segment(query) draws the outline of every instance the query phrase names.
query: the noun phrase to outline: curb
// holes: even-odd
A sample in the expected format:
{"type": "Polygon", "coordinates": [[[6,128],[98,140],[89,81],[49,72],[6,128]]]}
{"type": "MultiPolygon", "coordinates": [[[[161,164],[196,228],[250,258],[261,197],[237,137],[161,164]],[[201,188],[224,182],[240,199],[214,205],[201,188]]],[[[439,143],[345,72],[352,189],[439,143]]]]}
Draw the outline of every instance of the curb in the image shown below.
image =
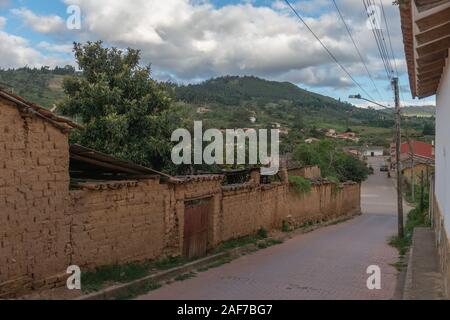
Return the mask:
{"type": "Polygon", "coordinates": [[[168,280],[180,274],[186,273],[208,264],[218,259],[230,256],[230,252],[224,252],[210,256],[188,263],[182,266],[177,267],[161,272],[138,279],[131,282],[112,286],[102,290],[92,293],[75,298],[74,300],[107,300],[127,291],[130,289],[139,287],[144,285],[149,282],[158,282],[168,280]]]}
{"type": "Polygon", "coordinates": [[[414,236],[413,238],[410,249],[408,253],[409,257],[408,258],[407,268],[406,271],[405,280],[402,297],[402,300],[411,300],[411,293],[413,280],[412,279],[413,277],[412,272],[413,256],[414,240],[414,236]]]}

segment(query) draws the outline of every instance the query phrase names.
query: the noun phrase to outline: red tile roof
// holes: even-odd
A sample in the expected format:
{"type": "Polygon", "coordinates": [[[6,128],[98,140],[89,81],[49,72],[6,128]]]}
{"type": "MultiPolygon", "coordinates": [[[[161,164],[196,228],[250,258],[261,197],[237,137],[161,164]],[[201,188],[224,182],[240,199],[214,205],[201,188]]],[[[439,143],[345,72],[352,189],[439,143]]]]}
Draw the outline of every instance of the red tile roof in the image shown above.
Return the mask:
{"type": "Polygon", "coordinates": [[[435,159],[434,149],[434,145],[426,143],[419,141],[411,141],[411,151],[408,142],[403,143],[401,146],[401,153],[404,154],[412,154],[423,157],[435,159]]]}

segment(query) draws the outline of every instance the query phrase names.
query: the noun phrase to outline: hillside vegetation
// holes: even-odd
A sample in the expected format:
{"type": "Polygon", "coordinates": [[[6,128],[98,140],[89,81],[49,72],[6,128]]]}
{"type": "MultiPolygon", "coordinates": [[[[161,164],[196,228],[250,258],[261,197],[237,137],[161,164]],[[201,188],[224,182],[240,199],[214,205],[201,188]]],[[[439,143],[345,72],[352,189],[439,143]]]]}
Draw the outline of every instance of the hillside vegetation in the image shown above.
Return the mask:
{"type": "MultiPolygon", "coordinates": [[[[362,136],[361,143],[378,144],[387,145],[394,125],[392,113],[369,109],[358,108],[348,103],[302,89],[292,83],[269,81],[252,76],[238,77],[233,75],[208,80],[202,83],[182,86],[166,82],[165,87],[171,94],[173,101],[172,105],[187,123],[197,120],[204,120],[204,127],[227,128],[266,128],[276,126],[299,130],[307,128],[312,130],[303,135],[315,135],[316,128],[332,128],[342,132],[350,128],[362,136]]],[[[0,70],[0,85],[33,102],[51,109],[54,104],[59,104],[65,95],[62,88],[63,78],[82,76],[72,67],[68,66],[63,68],[56,68],[52,70],[47,68],[33,69],[26,67],[18,69],[0,70]]],[[[418,114],[432,112],[433,108],[419,107],[405,108],[404,113],[409,115],[407,124],[416,135],[433,133],[434,117],[423,118],[418,114]]]]}
{"type": "Polygon", "coordinates": [[[58,67],[52,70],[48,68],[30,68],[26,67],[17,69],[10,69],[4,70],[0,69],[0,87],[5,88],[26,99],[32,102],[47,108],[50,108],[65,96],[62,89],[62,81],[65,76],[75,76],[75,69],[70,66],[62,68],[58,67]]]}

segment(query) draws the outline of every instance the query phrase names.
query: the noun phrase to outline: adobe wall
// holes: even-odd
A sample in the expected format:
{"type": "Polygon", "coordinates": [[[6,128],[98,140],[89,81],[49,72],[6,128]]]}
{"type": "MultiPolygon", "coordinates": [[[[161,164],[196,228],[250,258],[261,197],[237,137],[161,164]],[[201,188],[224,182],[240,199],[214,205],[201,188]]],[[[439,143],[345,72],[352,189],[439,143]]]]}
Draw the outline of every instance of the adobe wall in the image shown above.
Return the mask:
{"type": "Polygon", "coordinates": [[[271,184],[273,185],[243,186],[231,188],[223,188],[223,193],[220,234],[220,239],[222,242],[231,239],[237,238],[256,233],[259,229],[263,228],[270,231],[274,226],[276,213],[283,208],[286,198],[287,184],[271,184]]]}
{"type": "MultiPolygon", "coordinates": [[[[41,289],[64,285],[67,276],[66,270],[69,265],[78,265],[85,271],[99,266],[157,259],[170,255],[175,256],[181,255],[183,247],[185,206],[187,202],[209,198],[211,205],[208,230],[208,249],[213,248],[224,241],[253,234],[262,228],[269,230],[281,226],[283,221],[291,220],[296,224],[359,212],[360,202],[359,184],[345,184],[340,189],[329,184],[314,184],[310,194],[302,196],[294,195],[287,182],[276,182],[269,185],[259,185],[259,176],[244,185],[222,186],[222,176],[185,177],[180,180],[164,183],[157,179],[100,183],[95,183],[99,188],[88,188],[87,184],[80,190],[70,190],[68,136],[47,122],[37,117],[22,116],[16,107],[5,100],[0,101],[0,297],[10,297],[19,295],[32,289],[41,289]]],[[[312,170],[312,175],[318,175],[317,171],[312,170]]]]}
{"type": "Polygon", "coordinates": [[[48,123],[36,117],[22,116],[14,105],[0,98],[0,298],[3,292],[19,292],[36,287],[50,286],[63,280],[57,275],[66,269],[68,264],[68,257],[65,252],[69,237],[69,230],[67,206],[69,202],[69,148],[67,135],[48,123]]]}
{"type": "Polygon", "coordinates": [[[306,167],[289,169],[288,172],[289,176],[299,176],[303,177],[307,179],[315,180],[320,178],[321,176],[321,172],[320,167],[316,166],[310,166],[306,167]]]}
{"type": "Polygon", "coordinates": [[[361,214],[360,191],[360,185],[356,183],[343,184],[339,186],[333,183],[314,183],[309,193],[303,194],[298,194],[292,189],[288,192],[284,211],[278,211],[276,218],[276,225],[280,226],[284,221],[295,227],[302,225],[308,222],[319,222],[336,218],[350,214],[361,214]]]}
{"type": "Polygon", "coordinates": [[[162,255],[164,250],[170,243],[166,242],[170,236],[175,223],[175,219],[171,220],[170,209],[172,205],[168,186],[160,184],[159,179],[131,183],[131,186],[126,186],[126,182],[120,182],[125,186],[116,190],[109,189],[101,191],[84,190],[76,191],[71,191],[72,205],[72,211],[70,227],[71,264],[77,265],[84,269],[98,266],[119,264],[154,259],[162,255]]]}

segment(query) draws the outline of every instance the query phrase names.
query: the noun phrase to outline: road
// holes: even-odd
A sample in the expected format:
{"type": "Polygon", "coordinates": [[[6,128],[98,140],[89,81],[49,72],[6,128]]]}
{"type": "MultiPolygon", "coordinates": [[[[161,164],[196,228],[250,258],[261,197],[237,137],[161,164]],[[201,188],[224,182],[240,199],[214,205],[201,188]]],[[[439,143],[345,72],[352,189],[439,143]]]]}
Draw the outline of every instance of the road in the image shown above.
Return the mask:
{"type": "Polygon", "coordinates": [[[369,160],[375,169],[375,173],[362,185],[362,215],[343,223],[322,228],[310,233],[296,236],[280,245],[274,246],[237,259],[228,264],[200,273],[194,278],[180,282],[175,282],[137,298],[147,300],[159,299],[192,300],[208,300],[212,299],[231,300],[267,299],[272,300],[284,299],[288,300],[297,299],[391,299],[394,295],[397,279],[397,270],[391,265],[397,261],[398,252],[387,244],[388,240],[397,230],[395,189],[391,180],[387,179],[385,172],[379,172],[380,158],[373,158],[369,160]],[[366,280],[369,276],[366,272],[369,265],[378,265],[381,270],[381,290],[367,290],[366,280]]]}

